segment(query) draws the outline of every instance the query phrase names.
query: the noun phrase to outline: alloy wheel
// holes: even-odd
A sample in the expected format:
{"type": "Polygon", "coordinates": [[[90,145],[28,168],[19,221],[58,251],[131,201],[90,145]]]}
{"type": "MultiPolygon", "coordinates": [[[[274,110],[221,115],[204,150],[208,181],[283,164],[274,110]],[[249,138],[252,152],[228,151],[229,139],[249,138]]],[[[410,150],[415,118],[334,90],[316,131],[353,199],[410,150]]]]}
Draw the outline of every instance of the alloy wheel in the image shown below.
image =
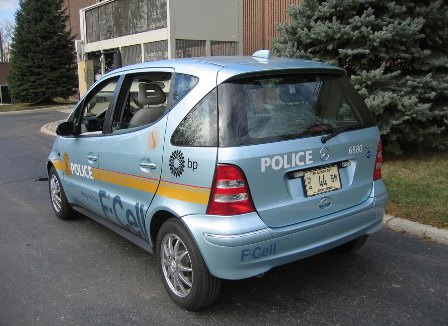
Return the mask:
{"type": "Polygon", "coordinates": [[[62,205],[61,192],[60,184],[58,179],[57,176],[53,174],[51,177],[50,182],[50,190],[51,200],[55,211],[59,213],[61,210],[62,205]]]}
{"type": "Polygon", "coordinates": [[[193,273],[191,259],[186,246],[178,236],[174,234],[166,234],[162,241],[160,256],[164,277],[171,290],[179,297],[186,297],[191,291],[193,283],[193,273]]]}

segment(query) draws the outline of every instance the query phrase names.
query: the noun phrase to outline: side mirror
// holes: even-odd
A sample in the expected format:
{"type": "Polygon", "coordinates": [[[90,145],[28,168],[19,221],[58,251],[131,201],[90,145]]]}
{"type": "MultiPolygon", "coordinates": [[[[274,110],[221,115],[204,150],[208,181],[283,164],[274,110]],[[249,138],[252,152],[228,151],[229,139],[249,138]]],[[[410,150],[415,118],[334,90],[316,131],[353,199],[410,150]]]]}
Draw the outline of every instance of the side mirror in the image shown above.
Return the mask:
{"type": "Polygon", "coordinates": [[[63,122],[60,124],[59,125],[56,130],[56,134],[60,136],[67,136],[74,135],[75,131],[74,123],[71,121],[66,121],[68,122],[63,122]]]}

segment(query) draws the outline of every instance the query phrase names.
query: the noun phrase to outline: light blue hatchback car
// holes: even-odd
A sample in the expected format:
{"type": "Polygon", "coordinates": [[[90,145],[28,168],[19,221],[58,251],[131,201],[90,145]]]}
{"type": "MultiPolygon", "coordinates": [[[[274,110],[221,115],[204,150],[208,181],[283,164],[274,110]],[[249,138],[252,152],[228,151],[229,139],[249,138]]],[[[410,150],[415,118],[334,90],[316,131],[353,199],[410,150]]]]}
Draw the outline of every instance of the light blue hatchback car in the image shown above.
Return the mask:
{"type": "Polygon", "coordinates": [[[165,287],[170,297],[182,308],[196,310],[211,304],[218,296],[222,279],[233,280],[248,278],[268,271],[273,268],[331,249],[343,252],[356,250],[364,244],[368,235],[380,229],[388,197],[381,175],[382,150],[379,132],[374,120],[342,69],[323,63],[293,59],[271,58],[267,51],[259,51],[252,57],[210,57],[149,62],[114,70],[96,82],[78,104],[67,120],[57,128],[57,137],[48,160],[49,186],[51,201],[56,216],[62,219],[71,217],[74,210],[93,218],[156,256],[165,287]]]}

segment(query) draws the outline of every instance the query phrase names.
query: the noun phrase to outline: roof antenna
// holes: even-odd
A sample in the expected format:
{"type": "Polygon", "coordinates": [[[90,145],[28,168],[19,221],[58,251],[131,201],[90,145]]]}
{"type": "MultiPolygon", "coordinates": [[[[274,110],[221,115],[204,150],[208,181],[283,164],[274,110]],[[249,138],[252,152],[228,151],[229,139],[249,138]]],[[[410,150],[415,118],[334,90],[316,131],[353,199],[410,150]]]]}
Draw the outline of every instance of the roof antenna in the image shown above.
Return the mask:
{"type": "Polygon", "coordinates": [[[258,58],[261,59],[265,59],[267,60],[271,58],[271,54],[270,50],[260,50],[258,51],[257,51],[251,56],[256,59],[258,58]]]}

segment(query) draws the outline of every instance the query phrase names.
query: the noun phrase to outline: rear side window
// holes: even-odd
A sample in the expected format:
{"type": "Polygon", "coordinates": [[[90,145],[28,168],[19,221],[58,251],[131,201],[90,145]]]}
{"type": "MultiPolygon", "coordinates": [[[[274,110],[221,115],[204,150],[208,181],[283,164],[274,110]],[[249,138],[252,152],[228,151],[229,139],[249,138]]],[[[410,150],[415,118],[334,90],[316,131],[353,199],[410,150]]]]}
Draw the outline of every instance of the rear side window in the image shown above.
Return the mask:
{"type": "Polygon", "coordinates": [[[308,137],[328,133],[339,127],[351,129],[361,128],[376,125],[365,104],[347,78],[342,77],[311,75],[284,75],[280,77],[272,76],[241,79],[225,83],[218,86],[219,125],[219,146],[225,147],[234,146],[256,144],[308,137]]]}
{"type": "Polygon", "coordinates": [[[217,91],[216,88],[206,95],[186,116],[179,125],[173,134],[171,139],[171,143],[176,146],[201,147],[208,147],[217,146],[217,91]]]}
{"type": "Polygon", "coordinates": [[[173,97],[173,106],[175,106],[178,102],[196,86],[199,80],[197,77],[189,75],[178,73],[176,73],[175,78],[173,97]]]}

